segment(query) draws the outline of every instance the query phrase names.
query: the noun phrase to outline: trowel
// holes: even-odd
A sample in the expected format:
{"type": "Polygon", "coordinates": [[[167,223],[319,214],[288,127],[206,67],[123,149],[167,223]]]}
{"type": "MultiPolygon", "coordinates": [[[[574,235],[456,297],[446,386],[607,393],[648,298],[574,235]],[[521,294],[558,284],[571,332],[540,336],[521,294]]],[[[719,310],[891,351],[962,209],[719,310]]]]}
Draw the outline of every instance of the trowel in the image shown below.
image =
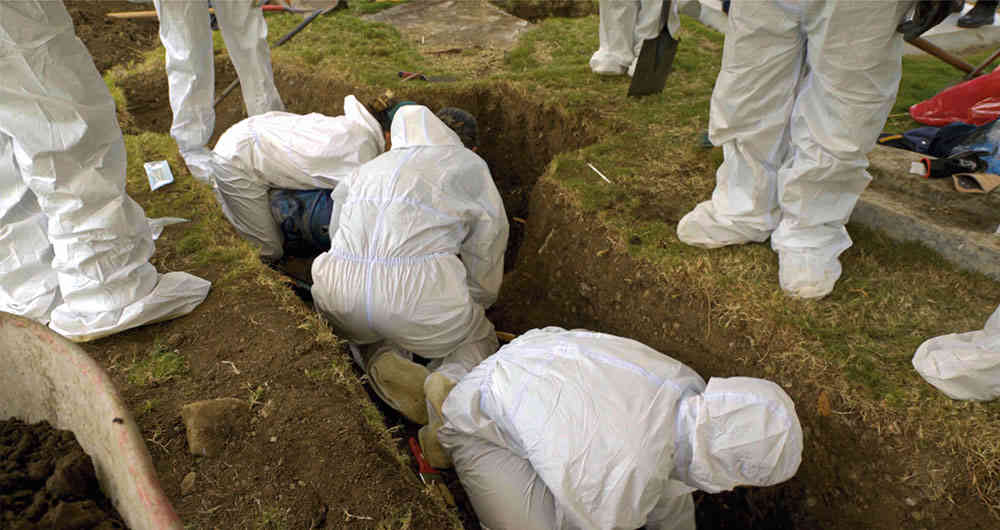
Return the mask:
{"type": "Polygon", "coordinates": [[[638,97],[662,92],[667,78],[671,71],[679,42],[670,35],[668,22],[671,10],[671,0],[663,0],[663,27],[657,37],[644,40],[636,65],[628,92],[629,97],[638,97]]]}

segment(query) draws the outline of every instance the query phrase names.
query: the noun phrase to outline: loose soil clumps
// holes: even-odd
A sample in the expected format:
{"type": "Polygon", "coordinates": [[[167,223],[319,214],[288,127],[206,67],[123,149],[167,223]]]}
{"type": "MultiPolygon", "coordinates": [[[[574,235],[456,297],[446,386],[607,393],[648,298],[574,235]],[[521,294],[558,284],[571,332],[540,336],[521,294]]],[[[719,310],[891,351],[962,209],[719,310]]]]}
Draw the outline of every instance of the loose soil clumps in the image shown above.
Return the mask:
{"type": "Polygon", "coordinates": [[[53,429],[46,421],[29,426],[20,420],[12,419],[0,423],[0,527],[15,530],[49,529],[54,530],[86,529],[108,530],[126,528],[121,518],[101,491],[90,457],[81,449],[72,432],[53,429]]]}
{"type": "Polygon", "coordinates": [[[127,1],[95,0],[66,0],[65,5],[74,22],[76,35],[83,41],[93,58],[98,70],[102,73],[114,66],[139,59],[143,53],[157,44],[159,26],[156,19],[115,19],[105,16],[109,12],[132,11],[152,9],[152,4],[144,4],[138,5],[127,1]]]}

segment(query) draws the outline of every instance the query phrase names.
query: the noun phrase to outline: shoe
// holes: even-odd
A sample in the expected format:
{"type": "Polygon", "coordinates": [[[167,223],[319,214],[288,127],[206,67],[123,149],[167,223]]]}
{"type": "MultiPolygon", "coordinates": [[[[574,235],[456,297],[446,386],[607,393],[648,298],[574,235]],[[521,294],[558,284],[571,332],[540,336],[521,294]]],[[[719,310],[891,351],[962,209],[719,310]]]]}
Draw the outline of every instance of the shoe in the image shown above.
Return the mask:
{"type": "Polygon", "coordinates": [[[440,444],[438,440],[438,429],[443,426],[444,418],[442,411],[444,401],[456,383],[446,376],[439,373],[433,373],[425,380],[424,389],[427,401],[429,423],[418,431],[418,437],[425,460],[433,467],[439,469],[446,469],[454,466],[449,455],[440,444]]]}
{"type": "Polygon", "coordinates": [[[444,417],[442,412],[443,404],[448,395],[454,387],[456,383],[443,374],[435,372],[428,376],[424,383],[424,392],[427,400],[429,421],[432,422],[444,423],[444,417]]]}
{"type": "Polygon", "coordinates": [[[625,75],[628,69],[628,64],[621,64],[611,56],[605,52],[599,50],[590,59],[589,64],[593,72],[599,75],[614,76],[625,75]]]}
{"type": "Polygon", "coordinates": [[[976,28],[993,24],[997,7],[997,2],[986,2],[979,0],[970,11],[956,21],[957,26],[964,28],[976,28]]]}
{"type": "Polygon", "coordinates": [[[730,220],[716,214],[712,201],[705,201],[696,206],[696,208],[684,216],[678,224],[677,231],[678,238],[686,244],[702,248],[711,249],[732,245],[754,242],[764,242],[770,235],[770,231],[760,229],[730,220]]]}
{"type": "Polygon", "coordinates": [[[430,374],[425,367],[404,358],[391,348],[384,348],[377,353],[368,367],[367,373],[378,395],[388,404],[409,420],[422,425],[426,425],[428,421],[426,400],[424,392],[424,382],[430,374]]]}
{"type": "Polygon", "coordinates": [[[779,251],[779,283],[782,290],[788,295],[794,298],[807,299],[816,299],[824,297],[832,291],[842,272],[842,266],[838,258],[829,259],[828,253],[820,254],[814,254],[807,251],[779,251]]]}

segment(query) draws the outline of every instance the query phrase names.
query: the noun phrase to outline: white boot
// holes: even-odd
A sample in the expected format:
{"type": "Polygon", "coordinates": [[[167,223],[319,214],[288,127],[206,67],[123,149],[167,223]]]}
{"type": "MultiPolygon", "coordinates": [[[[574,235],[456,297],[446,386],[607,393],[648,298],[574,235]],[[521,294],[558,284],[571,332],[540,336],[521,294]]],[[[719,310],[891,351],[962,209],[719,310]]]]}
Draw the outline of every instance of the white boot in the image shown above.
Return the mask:
{"type": "Polygon", "coordinates": [[[697,247],[711,249],[732,245],[754,242],[764,242],[770,235],[770,231],[736,221],[717,214],[712,201],[706,201],[699,204],[690,212],[683,217],[678,224],[677,235],[682,242],[697,247]]]}
{"type": "Polygon", "coordinates": [[[779,259],[779,282],[781,287],[788,295],[796,298],[809,299],[821,298],[829,294],[833,289],[842,272],[842,268],[838,258],[829,258],[829,252],[814,253],[800,250],[794,251],[778,251],[779,259]]]}

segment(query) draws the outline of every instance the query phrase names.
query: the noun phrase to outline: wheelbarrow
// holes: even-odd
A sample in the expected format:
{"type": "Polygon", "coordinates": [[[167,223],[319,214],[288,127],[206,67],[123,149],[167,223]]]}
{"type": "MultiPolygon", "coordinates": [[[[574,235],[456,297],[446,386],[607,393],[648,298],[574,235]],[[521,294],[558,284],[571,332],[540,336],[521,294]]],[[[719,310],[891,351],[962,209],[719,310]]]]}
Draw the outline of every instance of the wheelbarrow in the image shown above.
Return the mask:
{"type": "Polygon", "coordinates": [[[0,311],[0,392],[0,421],[14,417],[30,424],[45,420],[55,428],[72,431],[81,447],[91,458],[102,490],[132,530],[181,530],[183,525],[161,488],[146,445],[132,416],[120,397],[109,376],[98,363],[76,345],[36,322],[0,311]]]}

